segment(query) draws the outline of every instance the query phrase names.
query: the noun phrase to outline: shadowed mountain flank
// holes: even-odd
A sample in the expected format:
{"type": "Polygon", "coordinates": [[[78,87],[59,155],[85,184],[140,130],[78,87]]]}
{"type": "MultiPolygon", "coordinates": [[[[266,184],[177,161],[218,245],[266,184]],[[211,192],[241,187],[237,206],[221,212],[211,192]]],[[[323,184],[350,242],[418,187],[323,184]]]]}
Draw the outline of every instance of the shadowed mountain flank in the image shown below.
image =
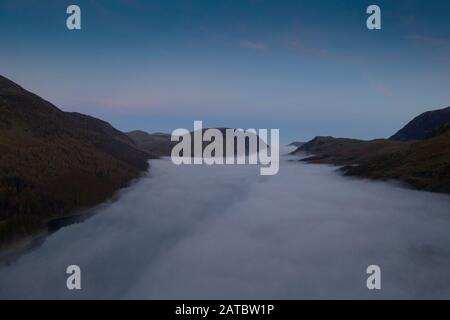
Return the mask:
{"type": "MultiPolygon", "coordinates": [[[[172,148],[186,138],[191,140],[191,156],[202,157],[205,149],[208,145],[214,142],[214,138],[210,139],[213,141],[202,141],[201,154],[194,154],[194,135],[195,131],[191,132],[178,141],[171,141],[171,135],[163,133],[152,133],[152,134],[138,130],[126,133],[141,149],[151,152],[159,156],[171,156],[172,148]]],[[[245,156],[250,154],[250,140],[254,140],[256,143],[256,152],[263,146],[267,146],[265,142],[257,135],[253,133],[247,133],[235,129],[227,128],[203,128],[201,131],[202,138],[207,130],[211,129],[218,130],[222,136],[223,147],[222,154],[226,156],[227,145],[233,150],[233,156],[245,156]],[[236,137],[228,140],[226,134],[227,130],[236,130],[236,137]],[[244,147],[242,154],[238,149],[238,142],[239,140],[244,142],[244,147]]]]}
{"type": "Polygon", "coordinates": [[[176,143],[171,141],[171,135],[164,133],[148,133],[144,131],[139,130],[136,130],[126,133],[129,138],[139,147],[144,150],[152,153],[157,156],[170,156],[172,148],[176,143]]]}
{"type": "Polygon", "coordinates": [[[390,137],[390,140],[399,140],[403,141],[408,140],[417,140],[426,138],[433,134],[436,130],[450,122],[450,107],[447,108],[436,110],[426,112],[416,117],[412,120],[394,135],[390,137]]]}
{"type": "Polygon", "coordinates": [[[427,139],[404,141],[380,139],[369,141],[342,138],[326,137],[317,137],[297,149],[294,153],[300,154],[305,153],[311,155],[301,160],[313,163],[324,163],[344,166],[340,169],[347,175],[363,177],[380,180],[399,180],[417,189],[445,193],[450,193],[450,128],[448,124],[427,132],[427,139]]]}
{"type": "Polygon", "coordinates": [[[5,78],[0,76],[0,244],[31,233],[44,226],[49,219],[66,215],[73,211],[97,204],[108,198],[118,189],[124,186],[148,168],[148,161],[153,155],[139,149],[130,138],[104,121],[83,114],[63,112],[54,105],[5,78]]]}

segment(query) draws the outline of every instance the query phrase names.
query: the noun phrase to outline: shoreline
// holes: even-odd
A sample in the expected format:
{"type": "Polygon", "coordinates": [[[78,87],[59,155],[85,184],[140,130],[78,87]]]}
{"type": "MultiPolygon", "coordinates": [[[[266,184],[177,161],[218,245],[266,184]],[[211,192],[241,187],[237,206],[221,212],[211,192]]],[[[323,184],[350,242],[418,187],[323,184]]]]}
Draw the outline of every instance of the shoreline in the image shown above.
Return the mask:
{"type": "Polygon", "coordinates": [[[49,218],[43,221],[44,227],[36,229],[36,231],[24,236],[20,236],[16,239],[4,244],[0,244],[0,266],[10,263],[28,252],[33,250],[43,244],[48,237],[65,227],[77,223],[81,223],[95,215],[98,210],[115,202],[120,197],[120,193],[126,190],[138,182],[140,179],[149,174],[151,166],[149,160],[149,166],[147,170],[143,172],[137,177],[131,179],[126,186],[118,189],[109,197],[103,201],[90,207],[79,208],[69,213],[59,216],[49,218]]]}
{"type": "Polygon", "coordinates": [[[342,176],[351,178],[364,179],[371,181],[391,182],[400,185],[404,188],[417,191],[426,192],[450,196],[450,190],[443,188],[434,188],[429,186],[433,181],[428,181],[424,184],[419,180],[414,180],[414,177],[404,176],[393,176],[388,173],[371,172],[371,167],[367,167],[367,163],[359,163],[332,158],[334,156],[317,153],[311,153],[303,151],[295,151],[290,154],[303,157],[297,161],[309,164],[324,165],[331,165],[336,167],[336,171],[340,173],[342,176]]]}
{"type": "MultiPolygon", "coordinates": [[[[80,209],[75,212],[59,217],[49,219],[45,221],[45,227],[41,228],[29,235],[17,239],[5,245],[0,248],[0,266],[12,262],[24,254],[42,245],[48,237],[62,228],[69,225],[81,222],[96,214],[93,212],[97,207],[102,205],[103,203],[93,207],[84,209],[80,209]]],[[[106,203],[110,201],[107,199],[106,203]]]]}

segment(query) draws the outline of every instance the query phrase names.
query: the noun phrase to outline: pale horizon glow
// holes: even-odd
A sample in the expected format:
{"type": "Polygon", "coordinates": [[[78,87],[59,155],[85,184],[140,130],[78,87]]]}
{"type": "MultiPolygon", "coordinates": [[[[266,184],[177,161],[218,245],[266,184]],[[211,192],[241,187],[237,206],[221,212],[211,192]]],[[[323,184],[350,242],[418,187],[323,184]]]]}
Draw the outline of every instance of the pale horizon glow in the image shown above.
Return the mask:
{"type": "Polygon", "coordinates": [[[106,120],[122,131],[141,130],[170,132],[175,128],[188,126],[196,119],[201,119],[211,127],[257,127],[280,128],[282,142],[308,140],[318,135],[371,139],[390,136],[418,114],[450,105],[450,37],[449,1],[377,1],[382,10],[382,31],[370,31],[365,27],[367,1],[338,2],[334,1],[206,1],[97,1],[79,0],[82,13],[82,31],[69,31],[65,28],[66,6],[63,2],[10,0],[0,3],[0,23],[2,74],[65,110],[81,112],[106,120]]]}

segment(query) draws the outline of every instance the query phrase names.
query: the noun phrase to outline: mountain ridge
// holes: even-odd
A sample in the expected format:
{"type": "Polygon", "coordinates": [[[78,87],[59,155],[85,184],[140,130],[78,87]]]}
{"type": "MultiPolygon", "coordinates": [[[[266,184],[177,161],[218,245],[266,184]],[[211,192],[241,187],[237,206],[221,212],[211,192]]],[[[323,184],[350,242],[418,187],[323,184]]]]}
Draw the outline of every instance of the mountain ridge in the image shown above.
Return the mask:
{"type": "Polygon", "coordinates": [[[102,202],[112,196],[114,192],[126,185],[149,168],[148,161],[155,155],[140,149],[124,134],[105,121],[83,114],[63,111],[37,95],[28,91],[5,77],[0,76],[0,244],[25,236],[45,227],[47,220],[66,215],[80,209],[90,207],[102,202]]]}
{"type": "Polygon", "coordinates": [[[413,140],[419,140],[427,138],[431,134],[436,130],[450,122],[450,106],[445,108],[425,112],[417,116],[410,121],[401,129],[389,138],[391,140],[398,140],[402,141],[413,140]]]}
{"type": "Polygon", "coordinates": [[[331,164],[341,166],[340,170],[346,175],[379,180],[394,180],[401,181],[416,189],[450,194],[450,122],[430,131],[425,138],[414,140],[379,139],[367,141],[347,138],[336,138],[329,136],[318,136],[296,149],[292,154],[306,155],[301,161],[313,163],[331,164]]]}

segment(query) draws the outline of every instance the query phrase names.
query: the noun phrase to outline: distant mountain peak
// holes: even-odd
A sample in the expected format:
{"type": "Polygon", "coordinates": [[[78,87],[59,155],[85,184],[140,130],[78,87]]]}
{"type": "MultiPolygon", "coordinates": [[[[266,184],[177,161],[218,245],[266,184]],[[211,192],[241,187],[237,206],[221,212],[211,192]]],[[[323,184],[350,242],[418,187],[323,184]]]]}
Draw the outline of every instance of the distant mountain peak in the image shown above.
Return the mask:
{"type": "Polygon", "coordinates": [[[402,141],[411,140],[419,140],[424,139],[428,137],[433,134],[436,130],[450,122],[450,107],[446,107],[446,108],[425,112],[416,117],[407,124],[400,130],[395,134],[388,139],[393,140],[398,140],[402,141]]]}
{"type": "Polygon", "coordinates": [[[48,219],[69,214],[79,209],[95,205],[107,199],[117,190],[148,169],[148,161],[153,155],[149,152],[139,149],[129,137],[105,121],[83,114],[63,111],[52,104],[4,77],[0,76],[0,188],[1,197],[0,206],[0,245],[43,228],[48,219]]]}
{"type": "Polygon", "coordinates": [[[295,141],[291,143],[287,146],[289,146],[300,147],[306,143],[306,142],[295,141]]]}

